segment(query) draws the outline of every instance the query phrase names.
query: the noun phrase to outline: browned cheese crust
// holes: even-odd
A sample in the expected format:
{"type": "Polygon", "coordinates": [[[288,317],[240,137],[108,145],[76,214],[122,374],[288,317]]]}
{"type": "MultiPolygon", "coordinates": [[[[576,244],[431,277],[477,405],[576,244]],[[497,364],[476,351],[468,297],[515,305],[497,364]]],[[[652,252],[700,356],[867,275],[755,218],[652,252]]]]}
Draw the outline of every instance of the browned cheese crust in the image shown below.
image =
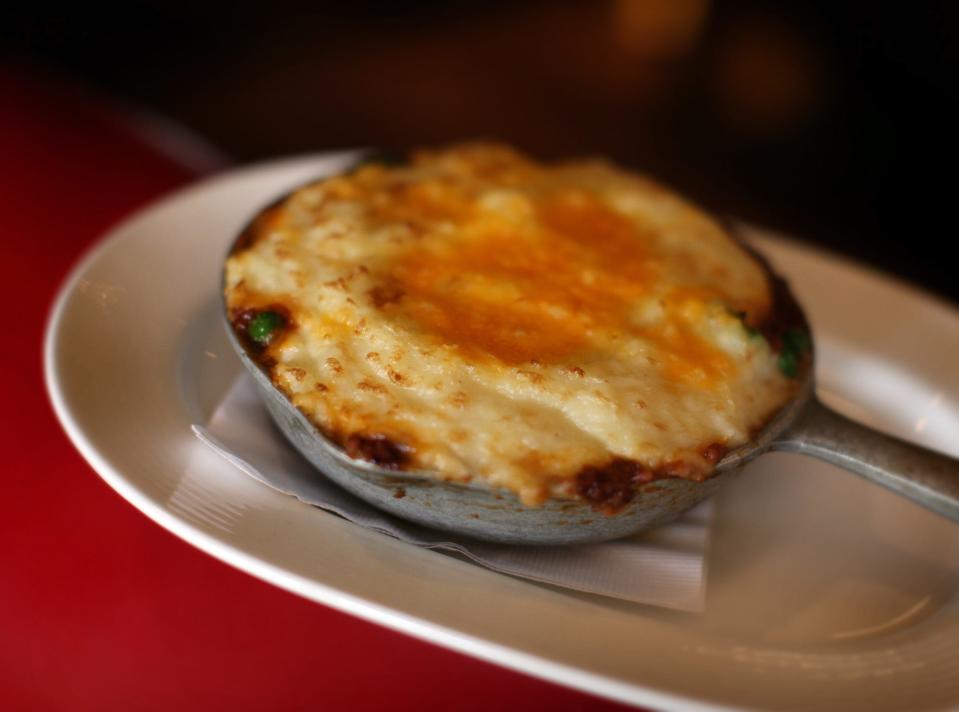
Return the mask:
{"type": "Polygon", "coordinates": [[[795,394],[798,373],[809,366],[808,331],[785,286],[713,219],[652,181],[596,160],[541,165],[503,146],[472,144],[416,153],[405,166],[368,165],[309,185],[260,213],[238,240],[225,268],[228,316],[243,344],[296,407],[350,456],[388,469],[425,471],[440,479],[510,490],[531,506],[551,497],[584,500],[605,513],[617,512],[656,478],[706,479],[726,451],[743,443],[795,394]]]}

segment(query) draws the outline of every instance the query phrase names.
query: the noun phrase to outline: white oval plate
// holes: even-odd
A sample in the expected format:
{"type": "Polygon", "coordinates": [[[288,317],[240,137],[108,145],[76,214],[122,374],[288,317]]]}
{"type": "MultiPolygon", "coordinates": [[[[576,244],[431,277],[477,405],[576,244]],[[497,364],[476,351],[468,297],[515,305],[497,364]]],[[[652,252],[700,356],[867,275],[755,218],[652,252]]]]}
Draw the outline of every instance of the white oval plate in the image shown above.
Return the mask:
{"type": "MultiPolygon", "coordinates": [[[[622,701],[654,707],[691,709],[848,710],[938,709],[959,706],[959,527],[835,468],[789,455],[766,455],[721,493],[709,563],[707,610],[703,615],[682,614],[563,591],[497,574],[454,558],[415,548],[362,529],[260,485],[223,461],[192,437],[189,425],[206,417],[240,368],[226,341],[218,313],[220,264],[233,235],[256,209],[295,185],[345,165],[351,153],[282,161],[223,174],[171,195],[118,227],[76,268],[61,292],[48,326],[44,360],[49,394],[71,440],[101,476],[137,508],[169,530],[223,561],[308,598],[430,641],[543,678],[622,701]]],[[[820,347],[817,367],[823,398],[847,414],[920,442],[959,455],[959,313],[916,290],[793,243],[756,235],[757,244],[790,280],[810,315],[820,347]]]]}

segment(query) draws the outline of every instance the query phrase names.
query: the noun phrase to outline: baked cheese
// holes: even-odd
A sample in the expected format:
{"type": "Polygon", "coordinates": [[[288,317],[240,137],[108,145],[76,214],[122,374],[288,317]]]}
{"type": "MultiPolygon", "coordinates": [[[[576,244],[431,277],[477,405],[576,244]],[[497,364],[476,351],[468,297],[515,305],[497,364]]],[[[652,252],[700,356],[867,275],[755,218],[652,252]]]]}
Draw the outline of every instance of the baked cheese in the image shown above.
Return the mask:
{"type": "Polygon", "coordinates": [[[310,184],[259,216],[226,263],[226,306],[242,336],[259,313],[273,313],[282,328],[247,341],[276,386],[324,433],[351,454],[388,466],[427,472],[440,479],[510,490],[528,505],[550,497],[596,499],[596,479],[627,462],[631,487],[657,476],[705,478],[724,451],[746,442],[794,393],[796,383],[777,368],[777,352],[759,332],[774,311],[773,291],[767,271],[710,216],[651,180],[597,160],[542,164],[500,145],[470,144],[418,152],[402,167],[374,163],[310,184]]]}

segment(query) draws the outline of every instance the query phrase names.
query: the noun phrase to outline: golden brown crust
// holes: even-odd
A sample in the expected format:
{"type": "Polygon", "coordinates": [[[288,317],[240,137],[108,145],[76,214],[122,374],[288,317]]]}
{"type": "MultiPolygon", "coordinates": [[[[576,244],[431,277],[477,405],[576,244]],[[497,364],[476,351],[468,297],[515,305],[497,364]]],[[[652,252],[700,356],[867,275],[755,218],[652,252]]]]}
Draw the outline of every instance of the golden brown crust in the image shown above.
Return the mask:
{"type": "Polygon", "coordinates": [[[379,433],[371,434],[352,433],[343,438],[341,445],[346,453],[352,458],[370,462],[384,469],[395,470],[401,470],[409,459],[410,450],[408,446],[393,441],[387,436],[379,433]]]}
{"type": "MultiPolygon", "coordinates": [[[[617,369],[596,369],[604,349],[618,349],[618,334],[625,334],[649,352],[643,367],[654,371],[672,398],[719,389],[742,367],[735,350],[700,331],[702,319],[718,320],[712,303],[740,316],[746,329],[764,333],[775,357],[786,331],[804,323],[788,292],[762,261],[753,275],[745,266],[723,263],[722,230],[654,184],[589,164],[561,165],[551,173],[508,150],[468,147],[444,153],[422,152],[408,171],[372,166],[310,186],[265,210],[242,232],[229,262],[227,297],[234,329],[274,382],[316,426],[350,456],[390,469],[436,469],[441,477],[466,481],[476,475],[496,486],[508,486],[530,503],[552,496],[577,496],[609,514],[627,504],[650,480],[671,477],[704,480],[726,451],[745,436],[712,436],[649,461],[590,444],[579,455],[535,447],[514,453],[511,478],[494,479],[490,470],[457,469],[413,416],[405,394],[431,399],[431,416],[447,417],[443,446],[456,453],[482,434],[455,426],[456,412],[472,415],[489,395],[427,374],[454,358],[466,372],[515,378],[509,389],[534,394],[570,393],[607,409],[623,409],[606,384],[617,369]],[[250,253],[272,254],[271,271],[293,259],[314,260],[312,249],[322,249],[326,262],[350,254],[353,227],[342,227],[337,206],[360,206],[367,236],[383,234],[384,259],[351,258],[319,283],[333,306],[306,307],[295,286],[316,289],[308,275],[293,267],[268,281],[291,286],[252,285],[244,261],[250,253]],[[630,190],[653,202],[653,221],[661,201],[680,216],[678,229],[686,243],[661,238],[662,227],[642,223],[646,204],[629,205],[630,190]],[[284,315],[284,335],[264,346],[252,342],[246,332],[252,317],[266,309],[284,315]],[[312,366],[301,362],[304,351],[324,351],[310,344],[357,344],[319,358],[312,366]],[[508,204],[510,219],[489,218],[491,203],[517,200],[524,195],[519,213],[508,204]],[[308,250],[294,240],[313,224],[324,230],[308,250]],[[700,256],[693,235],[709,233],[710,251],[700,256]],[[636,311],[637,303],[662,315],[648,325],[636,311]],[[383,327],[409,336],[396,342],[380,339],[383,327]],[[479,194],[476,185],[500,186],[479,194]]],[[[674,438],[677,425],[670,413],[647,395],[628,402],[650,431],[674,438]]],[[[512,405],[504,417],[555,428],[549,417],[512,405]]],[[[776,411],[763,404],[763,416],[736,427],[752,433],[776,411]]],[[[751,345],[750,360],[770,358],[751,345]]],[[[784,395],[792,392],[789,384],[774,383],[784,395]]]]}

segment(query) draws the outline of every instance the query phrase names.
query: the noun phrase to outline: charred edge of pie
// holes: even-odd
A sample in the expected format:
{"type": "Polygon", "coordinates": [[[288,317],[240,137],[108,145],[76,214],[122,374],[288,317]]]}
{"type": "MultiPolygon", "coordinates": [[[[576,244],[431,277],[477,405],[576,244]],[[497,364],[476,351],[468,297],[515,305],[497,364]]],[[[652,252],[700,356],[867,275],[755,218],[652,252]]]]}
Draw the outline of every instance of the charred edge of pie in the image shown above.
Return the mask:
{"type": "Polygon", "coordinates": [[[713,443],[704,448],[701,453],[710,466],[707,471],[689,463],[678,461],[666,463],[655,469],[628,458],[615,458],[602,465],[586,465],[575,475],[574,490],[580,499],[584,500],[596,511],[608,516],[621,512],[634,498],[641,487],[654,481],[673,478],[701,482],[709,478],[714,472],[713,466],[727,453],[728,449],[723,443],[713,443]]]}
{"type": "MultiPolygon", "coordinates": [[[[385,470],[394,471],[406,470],[415,464],[413,459],[414,449],[411,445],[379,432],[360,432],[346,433],[329,428],[315,419],[312,414],[297,406],[298,411],[304,416],[317,431],[320,436],[338,447],[351,459],[367,462],[385,470]]],[[[388,478],[388,484],[407,483],[410,480],[399,478],[388,478]]]]}
{"type": "Polygon", "coordinates": [[[578,496],[591,505],[593,509],[607,515],[612,515],[622,510],[634,497],[638,488],[654,480],[654,471],[637,462],[623,458],[616,458],[600,466],[590,465],[583,467],[575,476],[575,491],[578,496]]]}
{"type": "Polygon", "coordinates": [[[783,348],[783,337],[788,331],[797,329],[809,334],[809,325],[801,308],[792,293],[786,281],[771,271],[768,264],[762,264],[769,278],[772,292],[771,299],[772,307],[767,317],[759,326],[759,330],[769,343],[772,350],[778,353],[783,348]]]}
{"type": "Polygon", "coordinates": [[[814,346],[810,327],[802,309],[792,292],[787,281],[778,275],[767,258],[744,239],[741,228],[730,217],[722,216],[718,220],[725,233],[749,256],[762,268],[770,287],[770,309],[763,320],[755,328],[766,340],[772,352],[778,355],[782,352],[785,344],[785,337],[789,332],[800,331],[809,341],[811,347],[799,355],[798,374],[799,378],[803,378],[812,365],[814,346]]]}
{"type": "Polygon", "coordinates": [[[724,443],[713,443],[704,448],[701,453],[704,459],[712,465],[714,466],[725,456],[729,449],[724,443]]]}
{"type": "Polygon", "coordinates": [[[401,470],[410,463],[411,447],[396,441],[381,433],[366,434],[362,433],[354,433],[342,438],[341,446],[346,454],[352,459],[367,461],[381,468],[389,470],[401,470]]]}
{"type": "Polygon", "coordinates": [[[229,313],[229,320],[234,332],[246,351],[252,358],[263,366],[269,368],[277,362],[268,354],[269,347],[278,342],[281,337],[295,328],[295,324],[291,317],[290,311],[285,305],[274,303],[264,307],[253,308],[247,307],[233,307],[229,313]],[[254,341],[249,334],[249,327],[255,317],[260,314],[270,312],[280,315],[283,321],[282,326],[278,327],[279,333],[265,345],[254,341]]]}

